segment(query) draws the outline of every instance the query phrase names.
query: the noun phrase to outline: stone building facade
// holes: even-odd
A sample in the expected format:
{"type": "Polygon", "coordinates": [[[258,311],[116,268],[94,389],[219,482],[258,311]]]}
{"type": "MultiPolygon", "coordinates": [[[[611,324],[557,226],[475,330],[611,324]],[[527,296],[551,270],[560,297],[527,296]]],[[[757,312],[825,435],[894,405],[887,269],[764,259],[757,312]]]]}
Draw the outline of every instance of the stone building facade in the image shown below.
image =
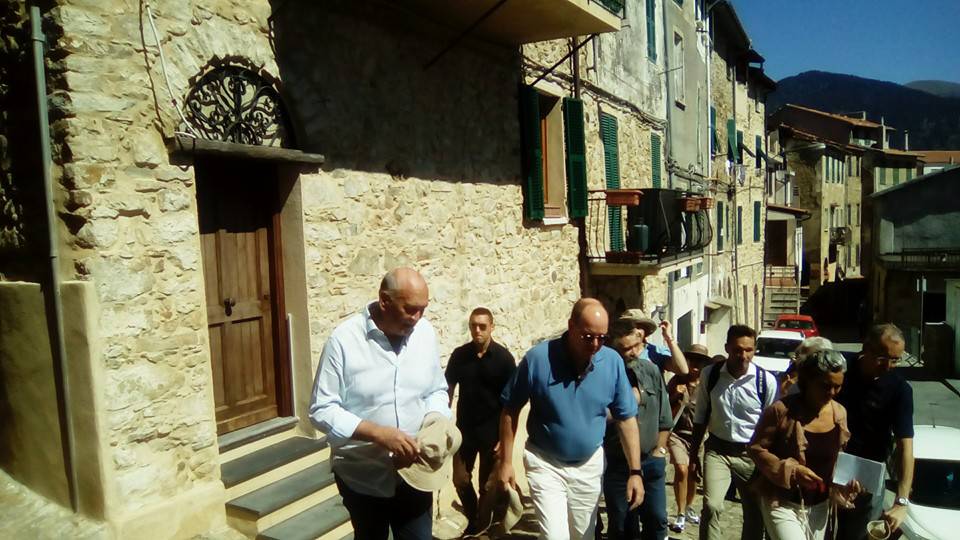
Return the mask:
{"type": "MultiPolygon", "coordinates": [[[[42,14],[46,39],[57,241],[70,372],[62,375],[73,395],[58,418],[56,388],[42,386],[30,397],[54,405],[38,414],[26,398],[11,403],[8,416],[24,424],[40,413],[57,436],[5,438],[4,469],[13,479],[67,507],[76,492],[80,513],[106,524],[102,535],[123,538],[183,538],[217,529],[227,521],[223,435],[272,417],[293,418],[293,433],[308,440],[318,436],[306,419],[311,382],[324,341],[336,324],[372,300],[384,271],[404,264],[420,269],[430,285],[431,303],[426,315],[437,329],[443,357],[467,338],[466,317],[472,308],[485,304],[497,318],[497,339],[518,354],[537,341],[563,331],[572,302],[582,293],[577,226],[568,219],[526,219],[521,175],[516,87],[562,51],[566,43],[518,49],[525,40],[613,31],[620,22],[600,7],[565,1],[563,18],[530,24],[533,34],[516,36],[507,21],[534,15],[515,5],[462,41],[450,28],[468,26],[445,11],[425,12],[415,3],[368,2],[285,3],[188,0],[154,4],[65,0],[46,4],[42,14]],[[210,110],[217,86],[273,96],[256,115],[269,129],[263,141],[246,133],[226,133],[210,110]],[[240,375],[225,373],[225,356],[241,352],[255,365],[240,375]],[[237,410],[236,397],[244,392],[267,404],[255,410],[237,410]],[[230,334],[220,328],[247,317],[258,322],[230,334]],[[51,456],[48,461],[26,463],[30,452],[51,456]],[[216,130],[229,144],[205,144],[216,130]],[[49,489],[34,480],[39,476],[54,478],[49,489]]],[[[53,364],[46,355],[24,356],[25,344],[46,343],[40,278],[4,257],[4,314],[33,323],[3,327],[2,355],[27,363],[14,371],[6,361],[2,381],[9,389],[53,364]]],[[[586,124],[595,127],[600,110],[622,117],[622,139],[633,147],[621,164],[638,183],[651,166],[644,147],[663,122],[629,101],[585,97],[586,124]]],[[[9,174],[22,164],[1,144],[4,250],[14,253],[29,228],[16,196],[30,185],[30,174],[9,174]]],[[[2,115],[12,116],[27,103],[5,85],[2,115]]],[[[615,78],[619,57],[582,65],[615,78]]],[[[30,61],[5,50],[3,70],[20,69],[30,61]]],[[[594,130],[587,141],[593,167],[597,141],[594,130]]],[[[568,96],[569,80],[547,81],[568,96]]],[[[3,21],[22,31],[25,17],[3,21]]],[[[16,11],[17,2],[0,2],[6,13],[16,11]]],[[[26,33],[17,31],[17,42],[26,49],[26,33]]]]}
{"type": "Polygon", "coordinates": [[[759,328],[762,321],[764,286],[764,234],[766,221],[765,182],[767,168],[763,157],[765,145],[765,95],[771,89],[771,82],[756,65],[764,60],[754,51],[731,3],[719,2],[711,11],[710,115],[712,159],[710,192],[717,200],[712,216],[715,238],[709,253],[711,312],[708,320],[711,351],[717,347],[720,351],[725,337],[721,332],[731,323],[736,322],[759,328]]]}

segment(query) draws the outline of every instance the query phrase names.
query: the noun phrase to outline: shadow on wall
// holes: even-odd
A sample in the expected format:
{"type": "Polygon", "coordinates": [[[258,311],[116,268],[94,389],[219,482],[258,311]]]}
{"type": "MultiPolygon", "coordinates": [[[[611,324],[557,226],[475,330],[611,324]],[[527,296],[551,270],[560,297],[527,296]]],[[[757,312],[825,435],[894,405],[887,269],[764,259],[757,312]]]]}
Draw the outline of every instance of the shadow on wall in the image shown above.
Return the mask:
{"type": "Polygon", "coordinates": [[[521,169],[517,93],[520,69],[518,50],[463,41],[428,69],[426,63],[449,44],[456,34],[393,6],[384,3],[335,0],[324,2],[295,2],[272,0],[271,28],[276,57],[301,150],[325,154],[325,169],[345,169],[388,174],[399,180],[408,177],[452,181],[519,184],[521,169]]]}

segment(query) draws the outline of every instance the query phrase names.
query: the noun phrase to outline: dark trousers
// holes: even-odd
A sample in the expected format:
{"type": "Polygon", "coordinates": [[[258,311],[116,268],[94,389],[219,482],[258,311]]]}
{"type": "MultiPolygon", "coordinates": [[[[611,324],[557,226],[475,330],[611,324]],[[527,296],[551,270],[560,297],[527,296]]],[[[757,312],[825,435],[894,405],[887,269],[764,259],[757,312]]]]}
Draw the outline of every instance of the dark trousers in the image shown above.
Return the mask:
{"type": "Polygon", "coordinates": [[[350,489],[340,478],[334,476],[345,506],[349,512],[355,540],[387,540],[388,530],[392,530],[394,540],[432,540],[432,494],[416,490],[399,479],[394,497],[378,497],[361,494],[350,489]]]}
{"type": "Polygon", "coordinates": [[[459,478],[455,477],[455,487],[470,525],[476,525],[478,517],[478,500],[482,499],[486,491],[486,483],[493,469],[495,461],[494,444],[485,443],[477,438],[469,436],[468,432],[464,431],[461,445],[456,457],[462,462],[465,470],[465,477],[459,478]],[[473,486],[472,475],[478,456],[479,458],[479,497],[473,486]]]}
{"type": "Polygon", "coordinates": [[[608,540],[631,540],[638,538],[645,540],[664,540],[667,535],[667,521],[665,475],[666,459],[646,456],[642,462],[642,470],[645,495],[642,505],[632,511],[628,511],[628,504],[626,500],[626,485],[629,472],[627,462],[617,459],[610,461],[604,474],[603,487],[608,523],[608,540]]]}
{"type": "Polygon", "coordinates": [[[863,492],[854,502],[855,507],[851,509],[838,509],[838,515],[836,540],[861,540],[867,537],[866,528],[868,522],[879,519],[883,509],[883,497],[863,492]]]}

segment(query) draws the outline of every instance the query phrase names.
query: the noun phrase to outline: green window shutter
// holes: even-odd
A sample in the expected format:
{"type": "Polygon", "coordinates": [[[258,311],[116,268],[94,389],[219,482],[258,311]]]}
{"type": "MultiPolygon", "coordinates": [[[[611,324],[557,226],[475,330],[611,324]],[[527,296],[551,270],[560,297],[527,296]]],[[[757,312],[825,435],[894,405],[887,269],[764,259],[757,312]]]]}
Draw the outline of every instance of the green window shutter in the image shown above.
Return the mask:
{"type": "Polygon", "coordinates": [[[724,247],[724,204],[722,201],[718,201],[716,207],[717,211],[716,215],[717,231],[717,250],[722,251],[724,247]]]}
{"type": "MultiPolygon", "coordinates": [[[[619,159],[618,152],[618,125],[616,117],[601,112],[600,121],[601,140],[604,148],[604,154],[606,185],[607,189],[620,189],[619,159]]],[[[608,208],[608,220],[611,251],[624,251],[622,223],[622,209],[618,206],[608,208]]]]}
{"type": "Polygon", "coordinates": [[[886,185],[885,171],[884,168],[880,167],[876,167],[876,172],[877,170],[876,177],[877,175],[879,181],[879,185],[886,185]]]}
{"type": "Polygon", "coordinates": [[[760,201],[754,201],[753,209],[754,213],[753,217],[754,227],[754,241],[756,242],[760,241],[761,237],[761,212],[762,210],[760,201]]]}
{"type": "Polygon", "coordinates": [[[728,158],[731,162],[735,161],[737,153],[736,143],[737,139],[737,133],[735,119],[727,119],[727,126],[728,158]]]}
{"type": "Polygon", "coordinates": [[[762,166],[762,137],[759,135],[755,135],[755,142],[756,162],[755,164],[757,169],[760,169],[762,166]]]}
{"type": "Polygon", "coordinates": [[[736,139],[737,143],[737,148],[736,152],[737,158],[737,164],[743,164],[743,150],[744,146],[743,139],[743,132],[738,130],[736,139]]]}
{"type": "Polygon", "coordinates": [[[567,183],[567,198],[569,217],[574,218],[587,217],[587,176],[585,151],[585,139],[583,113],[583,104],[581,100],[572,98],[564,98],[563,103],[566,161],[567,183]]]}
{"type": "Polygon", "coordinates": [[[647,42],[647,48],[648,58],[652,61],[656,61],[657,57],[655,23],[655,0],[646,0],[646,20],[647,42]]]}
{"type": "Polygon", "coordinates": [[[742,206],[737,206],[737,222],[736,241],[738,245],[743,243],[742,226],[742,206]]]}
{"type": "Polygon", "coordinates": [[[542,220],[544,216],[544,196],[541,133],[539,107],[539,95],[533,87],[521,84],[519,91],[519,109],[521,129],[521,145],[523,176],[524,202],[524,218],[531,220],[542,220]]]}
{"type": "Polygon", "coordinates": [[[662,184],[661,169],[661,139],[659,135],[655,133],[651,133],[651,148],[652,170],[652,184],[653,188],[660,188],[662,184]]]}
{"type": "Polygon", "coordinates": [[[900,182],[900,170],[898,167],[893,169],[893,184],[897,186],[900,182]]]}
{"type": "Polygon", "coordinates": [[[718,141],[716,111],[715,107],[711,106],[710,109],[710,147],[711,157],[717,153],[718,141]]]}

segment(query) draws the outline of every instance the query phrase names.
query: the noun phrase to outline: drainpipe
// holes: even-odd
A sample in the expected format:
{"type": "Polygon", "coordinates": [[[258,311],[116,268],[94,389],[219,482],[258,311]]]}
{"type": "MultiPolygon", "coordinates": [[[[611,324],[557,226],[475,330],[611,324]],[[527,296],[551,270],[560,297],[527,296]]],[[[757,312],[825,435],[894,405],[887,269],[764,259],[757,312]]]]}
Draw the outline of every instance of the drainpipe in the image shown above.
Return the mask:
{"type": "Polygon", "coordinates": [[[667,159],[665,168],[668,174],[668,187],[672,189],[674,186],[674,174],[673,169],[674,157],[672,135],[672,111],[673,97],[669,77],[672,76],[670,57],[670,46],[668,34],[667,11],[669,7],[665,2],[662,6],[662,22],[664,50],[663,54],[664,62],[664,72],[663,70],[666,104],[665,111],[666,127],[664,133],[664,144],[667,149],[667,159]]]}
{"type": "Polygon", "coordinates": [[[49,257],[48,275],[43,287],[48,330],[53,360],[54,381],[57,395],[57,405],[67,485],[71,508],[75,512],[79,511],[78,483],[75,465],[75,445],[72,418],[69,413],[70,395],[66,349],[64,340],[63,311],[58,265],[58,241],[51,165],[52,161],[44,61],[45,38],[42,32],[40,9],[35,5],[30,7],[31,35],[33,54],[42,174],[42,178],[46,210],[49,257]]]}

